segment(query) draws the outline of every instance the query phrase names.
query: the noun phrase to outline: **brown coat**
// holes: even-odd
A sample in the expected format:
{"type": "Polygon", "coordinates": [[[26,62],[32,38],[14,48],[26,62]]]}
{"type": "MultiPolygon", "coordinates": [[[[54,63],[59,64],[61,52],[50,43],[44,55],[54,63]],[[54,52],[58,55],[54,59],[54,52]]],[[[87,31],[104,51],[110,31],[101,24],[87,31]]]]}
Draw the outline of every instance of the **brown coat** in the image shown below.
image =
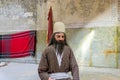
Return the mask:
{"type": "Polygon", "coordinates": [[[39,75],[41,79],[42,80],[48,80],[49,76],[49,74],[59,72],[67,72],[71,71],[73,78],[73,80],[80,80],[79,77],[79,71],[78,66],[73,53],[71,49],[69,48],[71,47],[65,46],[63,52],[63,56],[61,64],[61,66],[59,67],[56,55],[55,47],[53,45],[48,47],[47,47],[43,53],[39,64],[38,71],[39,75]]]}

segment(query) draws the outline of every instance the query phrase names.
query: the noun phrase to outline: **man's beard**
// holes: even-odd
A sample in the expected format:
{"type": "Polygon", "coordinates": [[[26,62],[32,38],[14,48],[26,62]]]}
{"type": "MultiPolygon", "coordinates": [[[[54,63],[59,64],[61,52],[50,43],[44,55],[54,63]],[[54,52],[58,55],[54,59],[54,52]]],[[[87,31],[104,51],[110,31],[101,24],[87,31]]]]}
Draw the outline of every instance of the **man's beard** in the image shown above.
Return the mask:
{"type": "Polygon", "coordinates": [[[65,43],[63,42],[65,41],[55,41],[55,47],[57,51],[57,53],[61,55],[63,51],[65,43]]]}

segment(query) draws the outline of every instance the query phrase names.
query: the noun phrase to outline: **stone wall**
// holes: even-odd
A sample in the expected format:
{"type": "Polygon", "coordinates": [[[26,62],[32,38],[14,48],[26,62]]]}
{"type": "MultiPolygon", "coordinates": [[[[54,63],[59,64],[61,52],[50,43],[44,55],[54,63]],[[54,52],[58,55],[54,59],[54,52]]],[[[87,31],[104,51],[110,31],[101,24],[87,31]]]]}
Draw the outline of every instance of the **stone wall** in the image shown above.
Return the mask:
{"type": "Polygon", "coordinates": [[[67,39],[69,44],[73,50],[78,63],[81,66],[105,67],[120,68],[120,62],[119,45],[120,47],[119,34],[120,30],[119,25],[119,0],[0,0],[0,33],[1,35],[5,34],[14,33],[21,31],[32,30],[34,29],[37,30],[37,42],[36,57],[28,57],[16,59],[2,59],[0,60],[7,61],[20,62],[39,63],[40,58],[43,51],[47,45],[46,44],[47,23],[48,12],[50,7],[51,6],[52,6],[53,12],[53,18],[54,22],[57,21],[63,21],[66,25],[66,29],[67,39]]]}

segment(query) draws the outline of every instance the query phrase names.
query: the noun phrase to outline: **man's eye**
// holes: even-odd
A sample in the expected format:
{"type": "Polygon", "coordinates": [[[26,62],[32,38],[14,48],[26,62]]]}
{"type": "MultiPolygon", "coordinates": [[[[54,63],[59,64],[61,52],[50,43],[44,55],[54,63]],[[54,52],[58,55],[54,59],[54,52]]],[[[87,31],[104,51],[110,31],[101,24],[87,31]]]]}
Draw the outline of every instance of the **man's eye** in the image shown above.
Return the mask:
{"type": "Polygon", "coordinates": [[[58,39],[60,36],[57,36],[58,39]]]}
{"type": "Polygon", "coordinates": [[[64,38],[64,36],[61,37],[64,38]]]}

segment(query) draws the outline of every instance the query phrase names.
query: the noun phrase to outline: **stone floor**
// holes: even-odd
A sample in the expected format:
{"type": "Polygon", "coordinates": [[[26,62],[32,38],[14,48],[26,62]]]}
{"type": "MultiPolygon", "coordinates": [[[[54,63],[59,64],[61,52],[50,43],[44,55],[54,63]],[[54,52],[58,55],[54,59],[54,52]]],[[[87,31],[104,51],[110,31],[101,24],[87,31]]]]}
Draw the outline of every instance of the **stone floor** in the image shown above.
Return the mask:
{"type": "MultiPolygon", "coordinates": [[[[0,67],[0,80],[40,80],[37,72],[38,64],[33,64],[19,63],[11,62],[9,63],[7,64],[9,65],[2,67],[0,67]]],[[[107,68],[103,68],[87,67],[80,67],[80,74],[81,80],[120,80],[120,69],[107,68]]]]}
{"type": "Polygon", "coordinates": [[[106,68],[102,68],[88,67],[84,67],[80,69],[80,71],[81,75],[80,73],[81,80],[120,80],[120,69],[106,68]]]}

